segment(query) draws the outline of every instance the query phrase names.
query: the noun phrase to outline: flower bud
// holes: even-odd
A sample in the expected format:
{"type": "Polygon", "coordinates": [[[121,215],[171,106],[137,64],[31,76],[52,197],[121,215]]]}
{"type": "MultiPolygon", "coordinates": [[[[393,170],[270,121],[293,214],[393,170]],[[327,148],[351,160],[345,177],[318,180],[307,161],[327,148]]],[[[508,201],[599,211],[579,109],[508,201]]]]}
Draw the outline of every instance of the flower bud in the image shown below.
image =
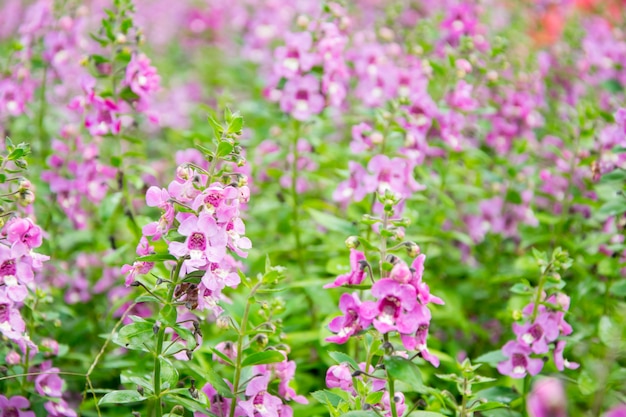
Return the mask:
{"type": "Polygon", "coordinates": [[[407,248],[407,252],[410,257],[417,257],[421,252],[420,247],[414,242],[409,241],[405,243],[405,244],[407,248]]]}
{"type": "Polygon", "coordinates": [[[227,316],[222,315],[217,318],[216,323],[217,327],[221,329],[226,330],[230,328],[230,322],[227,316]]]}
{"type": "Polygon", "coordinates": [[[269,341],[268,336],[263,333],[259,333],[261,334],[257,334],[252,340],[260,346],[263,347],[267,346],[267,345],[269,341]]]}
{"type": "Polygon", "coordinates": [[[305,15],[299,15],[296,21],[297,26],[303,29],[306,29],[308,26],[310,22],[310,19],[305,15]]]}
{"type": "Polygon", "coordinates": [[[514,320],[517,321],[521,320],[523,317],[523,315],[521,311],[519,310],[514,310],[512,315],[514,320]]]}
{"type": "Polygon", "coordinates": [[[15,351],[11,351],[6,355],[5,359],[6,363],[10,365],[16,365],[20,363],[21,362],[21,358],[19,354],[15,351]]]}
{"type": "Polygon", "coordinates": [[[35,201],[35,195],[32,191],[28,190],[24,190],[18,194],[18,202],[21,206],[25,207],[31,204],[35,201]]]}
{"type": "Polygon", "coordinates": [[[360,244],[360,242],[357,236],[349,236],[345,241],[346,248],[353,249],[357,248],[360,244]]]}

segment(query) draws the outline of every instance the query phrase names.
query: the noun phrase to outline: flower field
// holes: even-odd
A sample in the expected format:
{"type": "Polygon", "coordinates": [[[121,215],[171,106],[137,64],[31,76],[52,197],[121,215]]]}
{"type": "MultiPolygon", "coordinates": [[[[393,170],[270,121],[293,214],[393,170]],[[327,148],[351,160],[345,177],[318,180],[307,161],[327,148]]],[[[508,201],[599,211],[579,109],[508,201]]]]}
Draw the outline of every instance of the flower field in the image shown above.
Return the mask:
{"type": "Polygon", "coordinates": [[[221,417],[626,417],[626,0],[0,0],[0,361],[0,417],[204,416],[221,417]]]}

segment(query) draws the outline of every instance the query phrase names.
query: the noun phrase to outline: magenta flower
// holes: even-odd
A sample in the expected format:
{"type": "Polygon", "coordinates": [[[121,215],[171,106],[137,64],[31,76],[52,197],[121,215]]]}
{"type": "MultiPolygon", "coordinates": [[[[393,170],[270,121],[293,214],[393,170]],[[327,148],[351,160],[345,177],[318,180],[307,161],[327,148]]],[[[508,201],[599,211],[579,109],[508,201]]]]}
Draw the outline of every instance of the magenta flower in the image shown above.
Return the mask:
{"type": "Polygon", "coordinates": [[[150,58],[143,54],[134,54],[126,67],[125,84],[129,86],[132,91],[142,99],[144,99],[149,95],[159,90],[160,86],[160,78],[155,67],[151,66],[150,58]]]}
{"type": "Polygon", "coordinates": [[[506,361],[500,362],[497,366],[497,368],[500,373],[517,379],[525,377],[528,372],[531,375],[535,375],[539,373],[543,367],[543,362],[541,359],[531,358],[530,355],[533,351],[527,346],[514,341],[509,341],[502,349],[503,354],[508,358],[506,361]]]}
{"type": "Polygon", "coordinates": [[[352,371],[347,364],[332,365],[327,371],[326,376],[326,386],[329,388],[339,388],[344,391],[352,393],[354,392],[352,375],[352,371]]]}
{"type": "Polygon", "coordinates": [[[560,371],[564,371],[564,368],[573,369],[577,369],[580,365],[577,363],[568,361],[568,360],[563,358],[563,352],[565,348],[566,342],[567,341],[561,340],[556,343],[556,345],[553,353],[553,357],[556,368],[560,371]]]}
{"type": "Polygon", "coordinates": [[[283,111],[290,114],[294,119],[302,121],[308,120],[312,116],[321,113],[324,108],[325,104],[323,96],[319,93],[319,81],[312,74],[299,77],[294,77],[286,82],[283,93],[280,99],[280,106],[283,111]]]}
{"type": "Polygon", "coordinates": [[[339,287],[343,285],[357,285],[362,282],[366,275],[365,266],[361,263],[366,261],[364,253],[352,248],[350,251],[350,272],[338,276],[333,283],[327,284],[323,288],[332,288],[339,287]]]}
{"type": "Polygon", "coordinates": [[[184,243],[175,242],[171,242],[169,246],[170,253],[179,258],[189,256],[189,260],[185,261],[188,265],[196,267],[203,266],[207,261],[214,262],[218,262],[222,260],[226,253],[223,231],[221,234],[213,217],[204,211],[198,217],[192,215],[183,221],[178,228],[178,232],[182,235],[187,237],[184,243]]]}
{"type": "Polygon", "coordinates": [[[32,220],[28,218],[19,218],[17,217],[10,220],[6,225],[4,229],[7,235],[7,240],[12,244],[12,248],[18,250],[18,252],[23,253],[27,252],[32,249],[39,247],[42,243],[42,231],[40,227],[34,224],[32,220]]]}
{"type": "Polygon", "coordinates": [[[310,71],[316,62],[318,57],[310,52],[313,42],[310,32],[300,32],[298,33],[287,33],[285,36],[286,44],[275,49],[274,54],[274,71],[275,75],[289,79],[306,72],[310,71]]]}
{"type": "Polygon", "coordinates": [[[240,402],[241,409],[245,412],[248,417],[280,417],[280,411],[283,405],[281,399],[268,393],[269,374],[255,377],[251,379],[246,388],[245,394],[249,398],[245,401],[240,402]]]}
{"type": "Polygon", "coordinates": [[[407,350],[415,350],[419,352],[423,359],[431,363],[433,366],[438,367],[440,363],[439,358],[428,351],[427,344],[427,340],[431,317],[430,312],[426,307],[419,306],[423,308],[423,320],[419,323],[415,334],[402,334],[401,339],[404,346],[407,350]]]}
{"type": "Polygon", "coordinates": [[[603,417],[626,417],[626,404],[619,404],[610,409],[603,417]]]}
{"type": "Polygon", "coordinates": [[[558,323],[551,314],[544,312],[539,314],[533,323],[525,323],[521,325],[514,323],[513,328],[514,332],[517,336],[517,341],[522,344],[531,348],[532,352],[538,354],[547,353],[549,349],[548,343],[555,341],[559,335],[558,323]]]}
{"type": "Polygon", "coordinates": [[[44,404],[44,408],[48,411],[48,417],[77,417],[77,413],[73,410],[70,407],[64,399],[58,399],[58,402],[49,401],[44,404]]]}
{"type": "Polygon", "coordinates": [[[533,385],[533,389],[528,396],[527,403],[528,413],[530,417],[567,417],[567,403],[565,393],[562,384],[559,379],[553,378],[542,378],[533,385]]]}
{"type": "MultiPolygon", "coordinates": [[[[231,399],[221,396],[209,382],[203,386],[202,391],[207,397],[209,400],[211,413],[220,417],[229,415],[231,404],[231,399]]],[[[237,406],[236,410],[236,415],[242,415],[243,411],[237,406]]],[[[200,412],[195,412],[193,417],[207,416],[200,412]]]]}
{"type": "Polygon", "coordinates": [[[26,411],[24,410],[30,407],[30,403],[25,397],[19,396],[15,396],[8,399],[4,396],[0,394],[0,412],[3,417],[35,417],[35,413],[32,411],[26,411]]]}
{"type": "Polygon", "coordinates": [[[345,293],[340,297],[339,308],[345,315],[334,318],[329,324],[329,329],[337,335],[326,338],[326,341],[341,344],[345,343],[353,335],[368,327],[371,323],[371,319],[366,319],[361,313],[361,303],[357,293],[349,294],[345,293]]]}
{"type": "Polygon", "coordinates": [[[55,397],[60,398],[62,394],[63,384],[63,380],[58,376],[59,368],[50,368],[44,364],[49,365],[49,361],[44,363],[39,371],[43,372],[35,378],[35,387],[38,394],[47,397],[55,397]]]}
{"type": "Polygon", "coordinates": [[[424,319],[427,309],[417,303],[417,295],[414,287],[407,284],[401,284],[391,279],[386,278],[380,280],[374,284],[371,290],[372,295],[378,299],[378,302],[366,301],[360,306],[360,312],[363,317],[368,320],[373,320],[374,327],[380,332],[384,334],[392,331],[397,331],[403,334],[410,334],[416,331],[420,321],[424,319]]]}

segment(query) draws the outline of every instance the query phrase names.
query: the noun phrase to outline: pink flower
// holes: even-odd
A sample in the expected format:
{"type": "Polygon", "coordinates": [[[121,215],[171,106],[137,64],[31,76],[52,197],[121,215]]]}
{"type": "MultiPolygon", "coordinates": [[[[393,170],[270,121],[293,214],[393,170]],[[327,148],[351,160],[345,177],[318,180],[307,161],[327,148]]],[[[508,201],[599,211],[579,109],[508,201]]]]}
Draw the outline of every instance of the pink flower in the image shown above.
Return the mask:
{"type": "MultiPolygon", "coordinates": [[[[228,341],[218,343],[215,347],[215,351],[216,350],[223,354],[230,359],[234,361],[237,357],[237,351],[234,344],[228,341]]],[[[227,363],[219,356],[213,353],[213,360],[223,364],[227,363]]]]}
{"type": "Polygon", "coordinates": [[[225,240],[225,235],[218,227],[213,217],[206,212],[202,212],[198,217],[192,215],[184,220],[179,226],[178,231],[180,234],[187,237],[184,243],[174,242],[170,243],[169,248],[170,253],[175,256],[180,258],[188,255],[190,259],[184,262],[195,267],[203,266],[207,261],[214,262],[218,262],[222,260],[226,253],[225,240]]]}
{"type": "Polygon", "coordinates": [[[35,378],[35,387],[38,394],[47,397],[62,397],[63,380],[58,376],[59,369],[49,367],[49,362],[44,362],[40,370],[42,373],[35,378]]]}
{"type": "Polygon", "coordinates": [[[351,269],[348,273],[338,276],[333,283],[327,284],[323,288],[332,288],[339,287],[343,285],[357,285],[362,282],[366,275],[365,266],[363,263],[366,262],[364,253],[352,248],[350,251],[350,265],[351,269]]]}
{"type": "Polygon", "coordinates": [[[528,397],[527,404],[528,413],[530,417],[567,417],[567,403],[565,394],[561,381],[555,378],[542,378],[533,385],[533,388],[528,397]]]}
{"type": "Polygon", "coordinates": [[[30,403],[25,397],[19,396],[15,396],[8,399],[4,396],[0,394],[0,409],[3,417],[35,417],[35,413],[31,411],[27,411],[23,410],[30,407],[30,403]]]}
{"type": "Polygon", "coordinates": [[[12,218],[6,225],[4,231],[6,232],[8,241],[11,243],[14,249],[19,248],[19,252],[26,252],[34,248],[41,246],[42,242],[42,232],[40,227],[34,224],[32,220],[28,218],[12,218]]]}
{"type": "Polygon", "coordinates": [[[267,393],[270,375],[266,374],[264,375],[255,377],[251,379],[246,388],[245,394],[249,398],[245,401],[240,402],[241,409],[245,412],[248,417],[280,417],[280,411],[283,405],[281,400],[277,397],[267,393]]]}
{"type": "Polygon", "coordinates": [[[290,114],[294,119],[302,121],[308,120],[312,116],[321,113],[324,108],[325,104],[323,96],[319,93],[319,82],[315,76],[309,74],[299,77],[294,77],[286,82],[283,93],[280,99],[280,106],[283,111],[290,114]]]}
{"type": "Polygon", "coordinates": [[[563,358],[563,352],[565,348],[566,342],[567,341],[561,340],[556,343],[556,345],[553,354],[555,365],[559,371],[563,371],[565,367],[566,368],[571,369],[577,369],[580,365],[577,363],[568,361],[568,360],[563,358]]]}
{"type": "Polygon", "coordinates": [[[349,294],[345,293],[340,297],[339,307],[345,316],[340,316],[333,319],[329,324],[329,329],[337,335],[326,338],[326,341],[341,344],[345,343],[353,335],[368,327],[371,323],[371,319],[364,318],[360,311],[361,303],[357,293],[349,294]]]}
{"type": "Polygon", "coordinates": [[[394,331],[404,334],[414,333],[417,329],[419,321],[425,318],[428,313],[428,309],[417,302],[417,295],[414,287],[407,284],[401,284],[389,278],[385,278],[380,280],[374,284],[371,290],[372,295],[378,299],[378,302],[364,301],[360,308],[360,312],[363,317],[368,320],[373,320],[373,324],[376,329],[383,334],[394,331]]]}
{"type": "Polygon", "coordinates": [[[132,57],[126,69],[125,84],[129,86],[132,91],[142,99],[159,90],[160,86],[160,78],[155,67],[150,65],[151,63],[149,58],[143,54],[135,54],[132,57]]]}
{"type": "Polygon", "coordinates": [[[556,340],[559,335],[558,323],[554,320],[552,316],[546,312],[539,314],[533,323],[525,323],[521,325],[514,323],[513,328],[514,332],[517,336],[517,341],[521,344],[530,347],[533,352],[537,354],[547,353],[549,350],[548,344],[556,340]]]}
{"type": "Polygon", "coordinates": [[[508,375],[513,378],[519,379],[525,377],[528,372],[531,375],[535,375],[539,373],[543,367],[543,361],[540,359],[531,358],[530,355],[532,351],[529,347],[521,344],[515,341],[510,341],[504,345],[502,352],[508,359],[499,363],[497,367],[499,372],[504,375],[508,375]]]}
{"type": "Polygon", "coordinates": [[[298,33],[288,33],[285,35],[286,45],[278,47],[274,52],[274,71],[275,75],[289,79],[311,70],[317,60],[316,56],[310,52],[312,44],[312,38],[310,32],[302,32],[298,33]]]}
{"type": "Polygon", "coordinates": [[[615,406],[608,411],[604,416],[605,417],[626,417],[626,404],[620,404],[616,406],[615,406]]]}
{"type": "Polygon", "coordinates": [[[347,364],[332,365],[327,371],[326,376],[326,386],[329,388],[339,388],[347,392],[353,393],[354,391],[353,385],[352,372],[350,368],[347,364]]]}
{"type": "Polygon", "coordinates": [[[73,410],[70,407],[65,400],[59,398],[57,402],[48,401],[44,404],[44,408],[48,411],[48,417],[76,417],[77,413],[73,410]]]}

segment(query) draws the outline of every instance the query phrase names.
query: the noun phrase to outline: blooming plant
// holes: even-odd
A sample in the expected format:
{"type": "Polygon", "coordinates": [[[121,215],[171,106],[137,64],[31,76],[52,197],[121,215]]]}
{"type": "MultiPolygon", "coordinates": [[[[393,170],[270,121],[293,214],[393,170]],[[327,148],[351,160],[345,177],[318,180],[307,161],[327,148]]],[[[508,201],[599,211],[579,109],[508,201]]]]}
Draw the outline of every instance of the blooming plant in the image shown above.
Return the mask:
{"type": "Polygon", "coordinates": [[[623,416],[626,408],[626,239],[626,3],[622,0],[537,0],[518,2],[499,0],[301,0],[176,0],[5,0],[0,3],[0,287],[0,416],[391,417],[473,417],[623,416]]]}

